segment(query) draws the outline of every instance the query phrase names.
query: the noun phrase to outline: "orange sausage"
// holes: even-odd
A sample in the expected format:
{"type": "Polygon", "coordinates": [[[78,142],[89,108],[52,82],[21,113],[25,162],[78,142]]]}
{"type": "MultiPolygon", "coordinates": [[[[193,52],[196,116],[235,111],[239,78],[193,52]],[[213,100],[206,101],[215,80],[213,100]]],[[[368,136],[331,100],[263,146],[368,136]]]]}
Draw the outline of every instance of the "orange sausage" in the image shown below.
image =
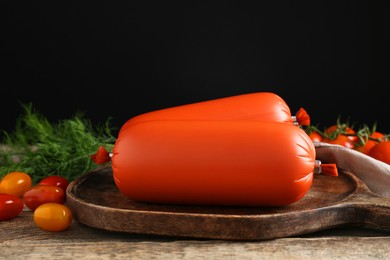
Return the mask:
{"type": "Polygon", "coordinates": [[[160,120],[134,123],[121,131],[114,146],[111,158],[114,181],[120,191],[131,199],[142,202],[195,205],[259,206],[281,206],[290,204],[299,200],[307,193],[311,186],[315,164],[315,148],[307,134],[300,128],[290,124],[249,120],[243,121],[212,121],[160,120]]]}
{"type": "Polygon", "coordinates": [[[122,128],[124,128],[138,122],[157,120],[255,120],[291,123],[299,125],[310,125],[310,117],[303,108],[300,108],[295,116],[291,115],[290,108],[282,98],[276,94],[271,92],[256,92],[254,93],[244,94],[228,97],[210,100],[157,110],[136,116],[127,121],[122,128]]]}

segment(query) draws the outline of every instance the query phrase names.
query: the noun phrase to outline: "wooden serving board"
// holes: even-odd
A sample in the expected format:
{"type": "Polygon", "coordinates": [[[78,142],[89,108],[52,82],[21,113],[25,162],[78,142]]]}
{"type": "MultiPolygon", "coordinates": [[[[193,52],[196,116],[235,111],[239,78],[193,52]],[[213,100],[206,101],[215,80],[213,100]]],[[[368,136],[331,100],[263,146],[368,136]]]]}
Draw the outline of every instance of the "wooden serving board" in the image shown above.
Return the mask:
{"type": "Polygon", "coordinates": [[[228,207],[149,204],[132,201],[120,193],[113,180],[111,167],[104,167],[87,173],[70,183],[67,189],[67,204],[72,210],[75,220],[88,226],[105,230],[131,233],[204,239],[245,240],[264,240],[299,235],[341,226],[359,226],[386,231],[390,231],[390,198],[385,198],[372,193],[362,181],[351,173],[339,169],[338,178],[324,175],[315,175],[311,189],[303,199],[288,206],[272,208],[228,207]]]}

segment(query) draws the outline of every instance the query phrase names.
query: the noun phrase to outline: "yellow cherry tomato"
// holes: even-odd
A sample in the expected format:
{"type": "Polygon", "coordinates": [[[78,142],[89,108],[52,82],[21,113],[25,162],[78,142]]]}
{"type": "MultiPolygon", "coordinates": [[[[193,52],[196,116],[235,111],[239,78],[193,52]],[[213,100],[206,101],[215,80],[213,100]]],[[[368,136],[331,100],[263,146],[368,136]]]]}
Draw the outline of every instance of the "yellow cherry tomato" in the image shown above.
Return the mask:
{"type": "Polygon", "coordinates": [[[33,216],[34,221],[37,226],[42,229],[48,231],[62,231],[66,229],[71,225],[73,218],[71,210],[67,206],[63,204],[51,202],[42,204],[35,209],[33,216]]]}
{"type": "Polygon", "coordinates": [[[20,198],[23,197],[24,193],[31,188],[32,184],[32,180],[30,176],[26,173],[17,171],[13,172],[11,172],[5,175],[2,179],[0,183],[0,193],[9,194],[11,194],[16,196],[20,198]]]}

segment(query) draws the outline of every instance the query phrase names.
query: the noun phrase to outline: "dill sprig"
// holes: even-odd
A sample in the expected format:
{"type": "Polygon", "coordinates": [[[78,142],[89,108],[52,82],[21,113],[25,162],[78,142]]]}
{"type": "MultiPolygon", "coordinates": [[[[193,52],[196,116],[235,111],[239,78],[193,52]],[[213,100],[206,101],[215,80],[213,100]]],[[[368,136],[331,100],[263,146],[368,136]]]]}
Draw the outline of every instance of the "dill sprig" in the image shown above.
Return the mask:
{"type": "Polygon", "coordinates": [[[113,129],[110,124],[110,118],[103,125],[93,126],[90,120],[86,119],[83,113],[78,112],[71,118],[52,123],[43,115],[33,108],[32,103],[27,104],[21,104],[24,110],[24,114],[17,118],[14,132],[9,132],[3,131],[4,136],[0,150],[0,178],[6,174],[13,171],[20,171],[28,173],[31,177],[34,184],[35,184],[45,177],[52,175],[60,175],[71,181],[77,177],[99,166],[91,160],[90,156],[96,152],[101,145],[108,150],[112,150],[116,138],[112,134],[113,129]]]}

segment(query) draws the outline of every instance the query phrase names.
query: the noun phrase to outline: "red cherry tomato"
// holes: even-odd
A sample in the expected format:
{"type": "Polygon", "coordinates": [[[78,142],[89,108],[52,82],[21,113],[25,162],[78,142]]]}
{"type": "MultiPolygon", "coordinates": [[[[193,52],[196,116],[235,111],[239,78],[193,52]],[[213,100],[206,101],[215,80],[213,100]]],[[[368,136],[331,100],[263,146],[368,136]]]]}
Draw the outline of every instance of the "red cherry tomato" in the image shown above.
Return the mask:
{"type": "Polygon", "coordinates": [[[352,143],[357,141],[358,139],[359,138],[355,135],[353,134],[357,133],[350,127],[345,125],[332,125],[325,129],[324,133],[328,136],[332,136],[333,134],[338,135],[345,135],[352,143]]]}
{"type": "Polygon", "coordinates": [[[30,189],[32,184],[32,180],[31,178],[27,173],[15,171],[16,172],[11,172],[5,175],[2,179],[0,183],[0,193],[11,194],[16,196],[22,198],[25,192],[30,189]]]}
{"type": "Polygon", "coordinates": [[[57,186],[62,188],[64,192],[65,192],[68,185],[69,185],[69,181],[65,178],[61,176],[55,175],[51,176],[49,176],[41,180],[38,184],[41,185],[57,186]]]}
{"type": "Polygon", "coordinates": [[[34,212],[33,217],[35,224],[40,228],[47,231],[62,231],[66,229],[71,225],[73,218],[71,210],[67,206],[63,204],[55,203],[45,203],[36,208],[34,212]]]}
{"type": "MultiPolygon", "coordinates": [[[[377,144],[381,141],[371,140],[373,139],[368,139],[365,143],[364,145],[356,146],[355,149],[356,150],[361,152],[365,154],[368,154],[371,149],[377,144]]],[[[383,138],[386,136],[382,133],[378,132],[375,132],[370,135],[370,138],[381,140],[381,138],[383,138]]]]}
{"type": "Polygon", "coordinates": [[[24,203],[29,209],[33,211],[39,206],[45,203],[51,202],[60,203],[60,204],[64,203],[65,198],[65,194],[62,188],[57,186],[41,185],[36,185],[26,192],[23,197],[24,203]]]}
{"type": "Polygon", "coordinates": [[[317,132],[314,131],[309,134],[310,139],[314,142],[321,142],[323,139],[321,135],[322,134],[320,134],[317,132]]]}
{"type": "Polygon", "coordinates": [[[330,139],[324,138],[323,141],[324,142],[331,144],[334,144],[343,146],[349,148],[354,148],[354,143],[350,141],[350,140],[347,136],[343,135],[339,135],[339,136],[332,140],[333,139],[330,139]]]}
{"type": "Polygon", "coordinates": [[[355,134],[355,131],[351,128],[347,126],[343,125],[333,125],[325,129],[324,133],[327,137],[323,138],[323,142],[334,144],[341,145],[348,148],[354,148],[355,144],[358,140],[358,137],[350,134],[355,134]]]}
{"type": "Polygon", "coordinates": [[[19,215],[23,209],[23,203],[22,199],[14,195],[10,194],[0,194],[0,221],[13,219],[19,215]]]}
{"type": "Polygon", "coordinates": [[[390,164],[390,141],[384,141],[377,144],[369,151],[368,155],[376,159],[386,163],[389,164],[390,164]]]}

